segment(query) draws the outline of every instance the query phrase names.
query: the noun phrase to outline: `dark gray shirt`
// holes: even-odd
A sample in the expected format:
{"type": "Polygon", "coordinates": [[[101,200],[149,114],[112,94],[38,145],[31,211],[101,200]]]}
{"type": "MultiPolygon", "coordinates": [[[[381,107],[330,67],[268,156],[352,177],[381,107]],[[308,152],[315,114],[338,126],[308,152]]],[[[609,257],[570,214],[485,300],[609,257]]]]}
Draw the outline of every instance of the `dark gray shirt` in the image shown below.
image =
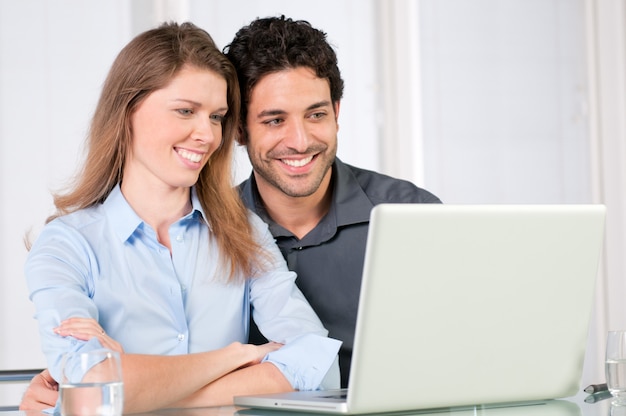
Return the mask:
{"type": "MultiPolygon", "coordinates": [[[[333,166],[332,180],[333,192],[330,210],[314,229],[300,240],[269,217],[258,192],[255,180],[253,175],[239,186],[244,203],[266,222],[290,268],[297,273],[297,284],[329,332],[329,336],[343,342],[340,352],[341,386],[347,387],[353,343],[370,212],[375,205],[382,203],[441,203],[439,199],[429,192],[416,186],[409,182],[348,165],[337,159],[333,166]]],[[[263,340],[252,324],[250,341],[257,343],[263,340]]]]}

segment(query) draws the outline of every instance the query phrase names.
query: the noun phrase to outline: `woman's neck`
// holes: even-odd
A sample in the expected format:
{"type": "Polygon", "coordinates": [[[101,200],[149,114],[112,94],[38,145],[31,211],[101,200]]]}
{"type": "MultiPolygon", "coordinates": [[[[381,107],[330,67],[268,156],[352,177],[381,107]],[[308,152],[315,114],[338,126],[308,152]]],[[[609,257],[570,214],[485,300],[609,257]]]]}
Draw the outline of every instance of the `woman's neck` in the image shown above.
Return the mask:
{"type": "Polygon", "coordinates": [[[140,218],[154,229],[157,234],[159,242],[171,250],[169,234],[169,228],[172,224],[191,212],[192,208],[190,196],[190,188],[174,188],[162,186],[152,186],[144,184],[137,184],[130,181],[124,180],[121,186],[122,193],[129,204],[140,218]]]}

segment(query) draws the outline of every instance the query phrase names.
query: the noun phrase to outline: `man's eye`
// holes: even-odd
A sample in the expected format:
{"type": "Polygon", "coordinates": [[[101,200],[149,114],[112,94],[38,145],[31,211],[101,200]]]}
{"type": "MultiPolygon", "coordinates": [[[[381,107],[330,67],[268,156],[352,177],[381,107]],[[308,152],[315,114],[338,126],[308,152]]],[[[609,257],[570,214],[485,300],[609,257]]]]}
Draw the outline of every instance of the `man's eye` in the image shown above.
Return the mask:
{"type": "Polygon", "coordinates": [[[278,125],[283,121],[280,119],[272,119],[264,121],[264,124],[272,126],[277,125],[278,125]]]}

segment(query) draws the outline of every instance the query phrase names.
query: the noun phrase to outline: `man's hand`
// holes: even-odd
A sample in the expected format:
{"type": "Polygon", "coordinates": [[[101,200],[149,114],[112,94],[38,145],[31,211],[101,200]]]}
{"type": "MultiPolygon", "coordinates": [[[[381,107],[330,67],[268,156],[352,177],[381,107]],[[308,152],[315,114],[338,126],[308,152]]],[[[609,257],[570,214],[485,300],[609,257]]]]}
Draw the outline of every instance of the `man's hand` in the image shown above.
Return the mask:
{"type": "Polygon", "coordinates": [[[47,408],[54,407],[58,397],[58,384],[50,375],[47,369],[46,369],[32,379],[23,397],[19,407],[20,410],[36,410],[40,411],[47,408]]]}

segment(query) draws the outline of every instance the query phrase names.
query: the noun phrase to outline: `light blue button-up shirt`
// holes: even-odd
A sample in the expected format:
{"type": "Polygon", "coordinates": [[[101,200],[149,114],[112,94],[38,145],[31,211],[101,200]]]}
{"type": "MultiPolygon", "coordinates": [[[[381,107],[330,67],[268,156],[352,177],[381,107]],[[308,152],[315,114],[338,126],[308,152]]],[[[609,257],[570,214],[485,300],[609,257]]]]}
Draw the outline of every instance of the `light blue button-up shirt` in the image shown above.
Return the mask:
{"type": "MultiPolygon", "coordinates": [[[[203,209],[192,189],[192,212],[170,226],[171,252],[158,241],[155,231],[139,218],[116,186],[104,203],[57,218],[45,226],[30,252],[24,269],[31,299],[34,303],[44,352],[52,376],[59,381],[61,356],[66,352],[100,347],[99,342],[86,342],[56,335],[53,330],[62,320],[72,317],[94,317],[111,337],[121,343],[126,353],[173,355],[206,351],[224,347],[235,341],[246,343],[248,338],[250,304],[258,327],[268,339],[285,344],[283,348],[267,355],[264,360],[276,364],[296,390],[317,389],[327,373],[337,373],[335,357],[341,342],[326,337],[327,332],[294,283],[296,275],[287,269],[283,258],[265,224],[255,214],[250,214],[250,220],[261,244],[271,255],[272,266],[260,276],[235,283],[225,281],[228,274],[220,269],[220,249],[204,218],[203,209]]],[[[338,378],[334,380],[324,380],[325,387],[338,387],[338,378]]]]}

